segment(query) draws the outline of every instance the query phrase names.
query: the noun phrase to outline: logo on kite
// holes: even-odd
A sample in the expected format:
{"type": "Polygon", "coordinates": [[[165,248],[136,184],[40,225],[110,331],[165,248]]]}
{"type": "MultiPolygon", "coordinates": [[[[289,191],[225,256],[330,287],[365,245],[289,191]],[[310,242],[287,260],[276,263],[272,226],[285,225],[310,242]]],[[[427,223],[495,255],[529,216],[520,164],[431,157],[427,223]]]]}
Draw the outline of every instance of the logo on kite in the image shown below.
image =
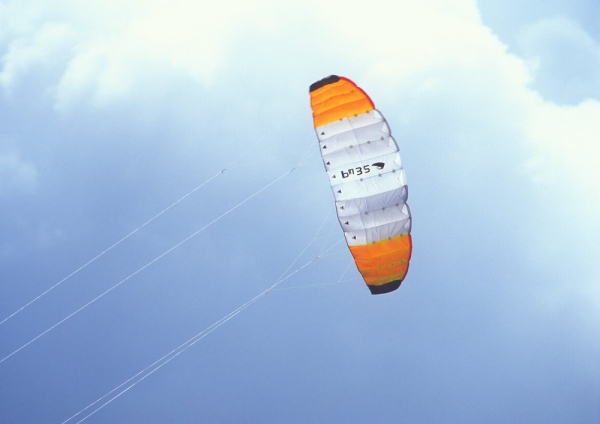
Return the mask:
{"type": "Polygon", "coordinates": [[[381,162],[377,162],[371,165],[378,168],[376,169],[382,170],[384,168],[385,164],[386,163],[381,162]]]}
{"type": "Polygon", "coordinates": [[[365,165],[361,167],[351,168],[346,172],[345,171],[341,171],[342,178],[347,178],[351,175],[361,175],[369,173],[370,171],[369,165],[365,165]]]}

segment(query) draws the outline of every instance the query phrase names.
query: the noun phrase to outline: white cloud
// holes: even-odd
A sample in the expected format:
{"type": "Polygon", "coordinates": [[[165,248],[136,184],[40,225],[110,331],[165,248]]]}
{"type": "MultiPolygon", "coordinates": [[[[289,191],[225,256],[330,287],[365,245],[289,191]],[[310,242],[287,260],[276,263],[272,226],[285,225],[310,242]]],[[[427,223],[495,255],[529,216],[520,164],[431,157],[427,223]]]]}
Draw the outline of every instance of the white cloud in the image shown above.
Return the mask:
{"type": "Polygon", "coordinates": [[[543,101],[538,97],[532,96],[526,121],[527,139],[537,148],[538,163],[545,165],[539,177],[547,183],[567,187],[570,192],[580,193],[583,206],[589,208],[589,219],[600,213],[600,192],[597,185],[600,180],[600,102],[592,100],[587,100],[576,106],[559,106],[555,104],[543,101]]]}
{"type": "MultiPolygon", "coordinates": [[[[59,2],[51,8],[40,2],[34,7],[3,6],[5,24],[8,11],[13,19],[3,35],[8,44],[0,80],[7,89],[19,83],[19,78],[32,70],[47,67],[62,52],[69,51],[54,87],[56,108],[66,111],[82,102],[100,106],[135,96],[151,87],[160,87],[162,76],[171,73],[185,75],[209,85],[219,70],[227,66],[231,47],[253,34],[261,33],[289,39],[290,48],[299,49],[294,36],[300,35],[313,52],[291,50],[288,57],[272,57],[273,61],[314,62],[313,67],[349,73],[391,99],[408,90],[435,95],[442,91],[458,98],[465,94],[479,98],[471,106],[480,108],[481,102],[489,104],[499,115],[490,119],[507,121],[508,126],[522,125],[528,139],[540,151],[562,158],[562,164],[588,184],[599,178],[593,152],[597,152],[597,104],[589,101],[571,109],[538,100],[527,86],[532,81],[527,62],[508,53],[506,47],[482,24],[474,1],[430,0],[418,3],[381,1],[367,4],[356,1],[341,1],[279,4],[268,0],[250,4],[243,2],[196,3],[182,0],[143,2],[59,2]]],[[[547,47],[557,40],[567,40],[566,46],[582,46],[592,67],[599,48],[577,25],[565,19],[539,21],[523,32],[523,43],[532,51],[557,52],[547,47]]],[[[578,67],[571,67],[569,72],[584,72],[578,67]]]]}
{"type": "Polygon", "coordinates": [[[455,63],[472,64],[475,57],[473,53],[488,43],[489,29],[481,27],[474,1],[457,2],[440,0],[431,0],[424,2],[390,2],[384,1],[367,4],[363,2],[330,2],[318,8],[319,12],[316,17],[324,35],[323,43],[333,51],[340,49],[357,62],[361,62],[380,74],[385,73],[388,80],[402,80],[418,73],[455,63]]]}
{"type": "Polygon", "coordinates": [[[72,41],[74,35],[67,25],[56,23],[45,23],[37,30],[32,33],[16,38],[10,41],[7,51],[3,58],[4,65],[0,74],[0,85],[9,93],[14,85],[18,83],[20,78],[23,78],[35,68],[50,68],[57,65],[62,56],[62,52],[67,44],[72,41]]]}
{"type": "MultiPolygon", "coordinates": [[[[419,3],[382,1],[366,4],[356,1],[343,1],[278,4],[267,0],[250,4],[243,2],[197,3],[180,0],[144,2],[88,2],[83,6],[76,2],[63,1],[51,9],[41,3],[35,8],[11,6],[10,15],[16,17],[4,36],[9,42],[0,79],[5,87],[14,86],[29,70],[47,67],[58,52],[70,52],[64,63],[64,70],[54,82],[56,108],[66,111],[86,101],[97,107],[137,96],[144,90],[159,89],[164,75],[186,75],[204,84],[210,84],[218,71],[228,66],[231,47],[247,38],[249,34],[267,34],[289,40],[290,56],[270,58],[275,62],[311,63],[311,69],[346,73],[380,93],[379,99],[390,101],[399,95],[427,95],[434,100],[441,93],[450,98],[472,97],[471,103],[463,103],[461,115],[483,117],[491,127],[520,127],[525,138],[520,142],[533,145],[541,154],[535,155],[537,162],[557,164],[592,188],[599,175],[596,161],[598,148],[597,103],[585,102],[576,107],[563,107],[540,100],[528,86],[531,81],[529,62],[508,53],[506,48],[481,21],[474,1],[431,0],[419,3]],[[486,107],[493,113],[481,115],[481,107],[486,107]],[[298,46],[297,34],[308,48],[298,46]]],[[[565,19],[539,21],[523,32],[523,42],[531,51],[564,52],[548,47],[557,40],[567,40],[565,46],[580,45],[593,66],[599,48],[577,25],[565,19]]],[[[579,67],[570,67],[568,73],[580,72],[579,67]]],[[[259,53],[263,46],[253,46],[259,53]]]]}
{"type": "Polygon", "coordinates": [[[561,107],[551,103],[540,103],[532,107],[532,114],[529,126],[531,136],[533,141],[555,151],[556,156],[560,157],[562,161],[570,164],[575,171],[581,175],[582,179],[589,181],[600,181],[600,170],[597,165],[600,160],[600,144],[598,136],[600,132],[600,103],[592,100],[587,100],[576,106],[561,107]]]}
{"type": "Polygon", "coordinates": [[[523,27],[519,34],[518,41],[519,47],[526,59],[534,65],[532,69],[535,76],[534,88],[540,90],[542,94],[550,100],[561,103],[576,104],[585,99],[591,98],[600,99],[600,46],[578,23],[566,18],[559,17],[550,19],[543,19],[523,27]]]}
{"type": "MultiPolygon", "coordinates": [[[[70,56],[64,65],[65,70],[56,83],[56,106],[64,111],[84,99],[91,99],[93,104],[101,105],[111,100],[127,98],[151,72],[156,73],[149,78],[159,78],[159,69],[188,75],[204,84],[210,84],[217,72],[225,66],[232,46],[255,34],[270,34],[274,39],[287,37],[290,49],[298,49],[298,36],[310,52],[290,50],[287,57],[272,57],[273,61],[300,61],[318,67],[324,58],[333,58],[340,70],[365,72],[377,79],[386,78],[387,82],[405,81],[413,76],[457,65],[491,71],[498,63],[498,48],[503,49],[488,29],[482,26],[474,1],[429,0],[420,3],[380,1],[367,5],[357,1],[314,2],[282,5],[268,0],[248,4],[240,1],[199,3],[182,1],[124,2],[59,2],[54,10],[41,3],[35,9],[12,7],[11,14],[21,24],[11,29],[14,41],[4,59],[3,79],[6,86],[14,83],[17,75],[34,66],[45,67],[48,59],[59,49],[70,51],[70,56]],[[44,26],[34,24],[43,20],[44,26]]],[[[262,58],[270,47],[257,45],[255,55],[262,58]]],[[[516,70],[519,79],[528,78],[522,71],[516,70]]],[[[330,68],[332,63],[326,62],[320,66],[330,68]]]]}
{"type": "MultiPolygon", "coordinates": [[[[16,78],[33,67],[47,68],[49,62],[60,49],[71,52],[65,64],[66,70],[56,83],[56,107],[62,111],[75,105],[83,98],[91,98],[93,104],[98,105],[128,97],[136,85],[149,73],[162,68],[188,75],[204,83],[210,83],[215,74],[223,65],[226,53],[234,39],[242,37],[249,31],[264,33],[274,30],[279,24],[271,12],[271,2],[266,0],[259,3],[229,2],[194,2],[173,0],[146,2],[87,2],[83,4],[63,0],[51,8],[41,4],[36,7],[11,5],[10,14],[19,24],[13,24],[7,30],[6,38],[12,39],[8,51],[3,57],[4,64],[0,80],[7,89],[16,83],[16,78]],[[46,21],[41,25],[35,25],[38,20],[46,21]]],[[[3,21],[9,21],[6,12],[3,21]]]]}

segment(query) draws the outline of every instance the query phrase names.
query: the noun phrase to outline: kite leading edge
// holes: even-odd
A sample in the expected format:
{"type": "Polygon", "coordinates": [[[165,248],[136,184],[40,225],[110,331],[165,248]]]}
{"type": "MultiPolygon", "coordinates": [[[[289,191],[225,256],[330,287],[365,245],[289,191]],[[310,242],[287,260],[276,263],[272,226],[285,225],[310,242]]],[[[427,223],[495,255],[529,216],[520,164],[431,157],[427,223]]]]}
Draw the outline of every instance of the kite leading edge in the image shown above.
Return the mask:
{"type": "Polygon", "coordinates": [[[407,273],[412,250],[411,227],[411,216],[407,201],[408,192],[398,147],[385,119],[365,92],[348,78],[332,75],[310,85],[310,97],[315,130],[319,141],[320,149],[335,199],[337,215],[348,245],[358,268],[373,295],[388,293],[397,290],[407,273]]]}

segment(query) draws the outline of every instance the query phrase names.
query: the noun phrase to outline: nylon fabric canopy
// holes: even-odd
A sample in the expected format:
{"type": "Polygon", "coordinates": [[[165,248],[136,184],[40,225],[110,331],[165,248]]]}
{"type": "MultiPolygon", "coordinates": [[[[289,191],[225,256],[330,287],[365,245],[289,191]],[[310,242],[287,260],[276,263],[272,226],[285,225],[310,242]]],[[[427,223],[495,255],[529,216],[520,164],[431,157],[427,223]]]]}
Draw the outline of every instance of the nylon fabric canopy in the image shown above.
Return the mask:
{"type": "Polygon", "coordinates": [[[332,75],[316,82],[310,86],[310,97],[314,123],[324,164],[335,199],[337,215],[348,245],[358,268],[372,294],[388,293],[397,289],[406,276],[412,251],[411,226],[411,216],[407,201],[408,191],[398,146],[384,117],[375,107],[369,96],[348,78],[332,75]]]}

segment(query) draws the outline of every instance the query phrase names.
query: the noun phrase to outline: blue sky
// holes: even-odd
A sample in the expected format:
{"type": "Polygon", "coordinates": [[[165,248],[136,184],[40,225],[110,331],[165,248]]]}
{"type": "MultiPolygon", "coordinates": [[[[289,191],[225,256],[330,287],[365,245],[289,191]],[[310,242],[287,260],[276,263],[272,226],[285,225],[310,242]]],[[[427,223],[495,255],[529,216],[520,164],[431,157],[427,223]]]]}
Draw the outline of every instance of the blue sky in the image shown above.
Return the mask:
{"type": "Polygon", "coordinates": [[[600,199],[597,183],[600,177],[600,7],[597,1],[552,1],[544,7],[513,1],[428,0],[423,2],[279,2],[95,1],[0,1],[0,320],[4,319],[207,180],[218,176],[0,326],[0,409],[0,422],[62,422],[275,283],[291,264],[290,273],[329,248],[329,253],[276,287],[317,286],[272,291],[85,421],[101,423],[230,422],[357,422],[587,423],[600,421],[600,246],[600,199]],[[399,291],[372,297],[357,273],[333,213],[333,198],[318,153],[309,104],[308,85],[330,73],[349,77],[368,92],[387,120],[399,144],[408,180],[414,250],[409,273],[399,291]],[[16,350],[126,278],[122,284],[13,355],[16,350]],[[283,178],[200,232],[202,228],[284,174],[283,178]],[[196,235],[150,265],[153,260],[198,231],[196,235]]]}

